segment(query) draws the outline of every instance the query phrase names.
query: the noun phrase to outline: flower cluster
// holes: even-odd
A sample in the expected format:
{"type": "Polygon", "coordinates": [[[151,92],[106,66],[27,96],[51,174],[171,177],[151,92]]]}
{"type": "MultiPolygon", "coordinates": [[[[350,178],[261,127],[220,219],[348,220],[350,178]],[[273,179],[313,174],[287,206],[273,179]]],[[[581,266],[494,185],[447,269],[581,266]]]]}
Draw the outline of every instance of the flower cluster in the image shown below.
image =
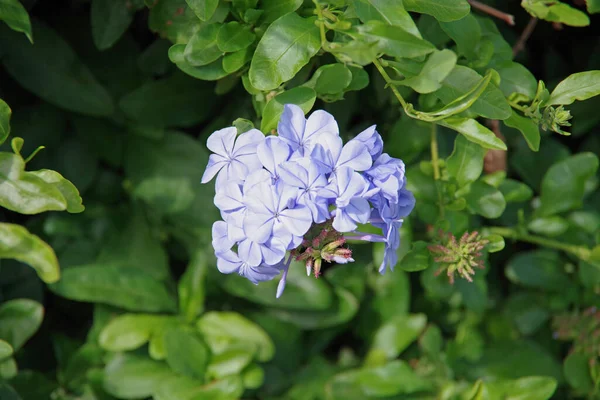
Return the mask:
{"type": "Polygon", "coordinates": [[[445,244],[437,244],[428,246],[429,251],[435,256],[434,261],[441,265],[435,274],[438,275],[445,270],[451,284],[454,283],[454,273],[472,283],[472,275],[475,275],[474,268],[484,269],[484,261],[481,259],[482,255],[481,251],[489,241],[480,237],[479,232],[475,231],[471,233],[465,232],[459,240],[450,233],[445,234],[442,232],[439,233],[442,239],[446,241],[445,244]]]}
{"type": "Polygon", "coordinates": [[[412,211],[415,202],[411,192],[406,189],[405,168],[403,162],[383,152],[383,140],[372,125],[344,145],[340,137],[337,123],[332,115],[322,110],[314,111],[307,120],[302,110],[296,105],[286,105],[278,125],[277,134],[265,137],[259,130],[252,129],[238,136],[235,126],[216,131],[207,139],[207,146],[212,152],[201,182],[206,184],[216,176],[216,192],[214,203],[219,208],[223,220],[215,222],[212,229],[213,243],[219,271],[227,274],[236,272],[254,283],[270,280],[283,271],[277,293],[278,298],[283,291],[292,258],[306,262],[308,275],[313,269],[315,276],[319,275],[322,261],[344,263],[353,261],[351,251],[344,246],[347,239],[385,242],[384,260],[380,267],[381,274],[389,267],[393,269],[397,261],[396,251],[400,244],[399,230],[405,217],[412,211]],[[369,223],[383,231],[381,235],[356,232],[359,225],[369,223]]]}

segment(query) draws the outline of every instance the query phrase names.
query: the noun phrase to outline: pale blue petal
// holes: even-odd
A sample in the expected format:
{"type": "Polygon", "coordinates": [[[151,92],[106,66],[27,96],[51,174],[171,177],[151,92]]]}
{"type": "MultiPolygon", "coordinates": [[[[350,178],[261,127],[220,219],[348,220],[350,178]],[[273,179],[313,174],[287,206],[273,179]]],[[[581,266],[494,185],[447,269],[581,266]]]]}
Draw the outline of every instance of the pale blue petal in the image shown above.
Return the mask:
{"type": "Polygon", "coordinates": [[[277,130],[278,136],[285,140],[288,144],[294,150],[298,149],[304,133],[306,121],[304,114],[301,108],[296,105],[290,104],[284,105],[284,110],[280,119],[277,130]]]}
{"type": "Polygon", "coordinates": [[[248,212],[244,219],[243,226],[244,232],[248,238],[258,243],[264,243],[271,237],[273,229],[274,219],[271,215],[260,214],[248,212]]]}
{"type": "Polygon", "coordinates": [[[273,265],[279,263],[285,256],[286,251],[286,247],[277,237],[273,237],[265,243],[260,246],[263,260],[265,264],[273,265]]]}
{"type": "Polygon", "coordinates": [[[227,160],[223,157],[212,153],[209,157],[208,163],[201,179],[201,183],[206,183],[213,179],[214,177],[221,169],[227,165],[227,160]]]}
{"type": "Polygon", "coordinates": [[[280,273],[280,270],[274,267],[264,265],[258,266],[250,266],[243,264],[238,271],[239,275],[243,276],[255,284],[262,282],[271,280],[280,273]]]}
{"type": "Polygon", "coordinates": [[[339,232],[349,232],[354,231],[357,227],[357,225],[350,217],[345,211],[344,209],[335,209],[335,216],[332,225],[335,230],[339,232]]]}
{"type": "Polygon", "coordinates": [[[280,165],[279,171],[279,175],[284,182],[289,185],[299,188],[308,188],[308,171],[296,161],[287,161],[280,165]]]}
{"type": "Polygon", "coordinates": [[[300,145],[308,152],[312,149],[312,144],[319,142],[324,135],[339,136],[339,128],[334,116],[323,110],[315,110],[306,121],[303,137],[300,145]]]}
{"type": "Polygon", "coordinates": [[[219,188],[219,190],[216,194],[214,199],[214,203],[221,211],[230,212],[240,210],[246,207],[243,201],[243,195],[239,183],[231,182],[226,185],[219,188]]]}
{"type": "Polygon", "coordinates": [[[237,134],[237,129],[234,127],[230,127],[218,130],[211,134],[207,140],[207,145],[208,149],[215,153],[224,157],[230,156],[233,150],[235,138],[237,134]]]}
{"type": "Polygon", "coordinates": [[[238,248],[238,255],[241,260],[245,263],[251,266],[259,266],[262,262],[261,245],[248,239],[245,239],[239,243],[238,248]]]}
{"type": "Polygon", "coordinates": [[[222,253],[217,253],[217,267],[220,272],[225,274],[229,274],[238,271],[242,263],[237,255],[233,251],[229,250],[229,251],[222,253]]]}
{"type": "Polygon", "coordinates": [[[256,154],[256,147],[266,139],[263,133],[257,129],[252,129],[248,131],[243,133],[237,137],[233,150],[233,156],[234,158],[241,155],[256,154]]]}
{"type": "Polygon", "coordinates": [[[288,160],[291,154],[290,146],[287,145],[284,140],[276,136],[268,136],[257,148],[258,157],[263,166],[276,177],[278,176],[277,172],[279,165],[288,160]]]}
{"type": "Polygon", "coordinates": [[[212,227],[212,245],[216,252],[223,252],[231,249],[234,243],[234,242],[228,239],[228,224],[224,221],[216,221],[212,227]]]}
{"type": "Polygon", "coordinates": [[[356,141],[349,141],[342,149],[336,164],[336,168],[345,167],[349,167],[356,171],[364,171],[369,169],[372,164],[372,159],[366,147],[363,143],[356,141]]]}
{"type": "Polygon", "coordinates": [[[348,205],[345,209],[346,212],[355,222],[363,224],[367,223],[371,213],[369,204],[367,200],[363,198],[357,197],[353,197],[350,201],[348,205]]]}
{"type": "Polygon", "coordinates": [[[376,125],[372,125],[360,133],[354,138],[350,141],[358,141],[363,143],[367,148],[370,154],[374,159],[378,157],[381,153],[383,149],[383,141],[380,135],[376,130],[376,125]]]}
{"type": "Polygon", "coordinates": [[[279,215],[279,219],[285,226],[293,235],[302,236],[309,230],[313,220],[312,215],[309,209],[304,206],[300,205],[293,209],[288,209],[281,211],[279,215]]]}

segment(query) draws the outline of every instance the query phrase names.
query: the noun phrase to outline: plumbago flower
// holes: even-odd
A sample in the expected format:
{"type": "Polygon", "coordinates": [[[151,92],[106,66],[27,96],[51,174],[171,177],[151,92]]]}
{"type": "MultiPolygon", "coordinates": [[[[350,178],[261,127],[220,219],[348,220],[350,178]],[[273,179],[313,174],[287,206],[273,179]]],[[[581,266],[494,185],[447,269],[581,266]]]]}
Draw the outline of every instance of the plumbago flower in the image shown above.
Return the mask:
{"type": "Polygon", "coordinates": [[[373,125],[345,144],[340,137],[338,125],[333,116],[322,110],[315,111],[306,119],[302,110],[296,105],[285,105],[278,127],[278,135],[265,137],[260,131],[253,129],[239,135],[234,127],[218,130],[208,138],[207,146],[212,152],[201,183],[206,183],[216,177],[214,204],[219,208],[222,220],[215,222],[212,229],[213,245],[219,271],[226,274],[237,273],[255,284],[273,279],[281,274],[276,296],[280,297],[285,287],[289,267],[293,259],[305,262],[308,275],[319,276],[323,262],[344,264],[352,261],[352,251],[347,246],[347,240],[360,240],[385,243],[384,258],[379,270],[382,274],[397,263],[397,251],[400,245],[400,229],[404,220],[414,208],[415,200],[411,192],[406,189],[405,167],[403,162],[383,152],[383,140],[373,125]],[[359,225],[369,224],[381,230],[381,234],[363,233],[357,231],[359,225]]]}

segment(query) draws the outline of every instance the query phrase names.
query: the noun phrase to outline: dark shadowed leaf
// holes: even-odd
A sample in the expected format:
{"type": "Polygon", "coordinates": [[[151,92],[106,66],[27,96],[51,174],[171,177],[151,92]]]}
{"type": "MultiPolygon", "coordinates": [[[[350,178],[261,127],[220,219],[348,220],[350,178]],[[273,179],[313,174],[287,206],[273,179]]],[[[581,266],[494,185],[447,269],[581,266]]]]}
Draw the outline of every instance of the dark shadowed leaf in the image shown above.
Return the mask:
{"type": "Polygon", "coordinates": [[[164,343],[166,354],[166,361],[173,371],[179,374],[203,381],[206,370],[210,357],[210,350],[202,338],[197,333],[186,327],[176,327],[168,328],[164,335],[164,343]]]}
{"type": "Polygon", "coordinates": [[[10,108],[7,103],[0,99],[0,146],[6,139],[10,133],[10,120],[12,112],[10,108]]]}
{"type": "Polygon", "coordinates": [[[447,170],[451,177],[455,177],[460,187],[476,180],[481,175],[483,168],[483,159],[485,155],[485,149],[479,145],[468,140],[462,135],[458,135],[454,144],[454,150],[446,162],[447,170]]]}
{"type": "Polygon", "coordinates": [[[176,377],[176,374],[170,369],[166,363],[155,361],[148,358],[134,355],[117,353],[108,362],[104,370],[104,379],[103,386],[106,392],[118,398],[124,399],[128,398],[141,399],[152,396],[156,389],[167,380],[176,377]]]}
{"type": "MultiPolygon", "coordinates": [[[[98,49],[103,50],[110,48],[115,44],[127,29],[132,21],[135,10],[133,1],[93,0],[91,8],[91,26],[94,43],[98,49]]],[[[141,2],[137,3],[142,6],[141,2]]]]}
{"type": "Polygon", "coordinates": [[[22,5],[19,0],[2,0],[0,4],[0,21],[4,21],[10,28],[18,32],[21,32],[25,34],[31,43],[33,43],[33,37],[30,19],[26,9],[22,5]]]}
{"type": "Polygon", "coordinates": [[[18,351],[36,332],[39,328],[42,322],[44,313],[44,309],[41,304],[29,299],[18,299],[5,302],[0,306],[0,338],[10,344],[14,351],[18,351]]]}

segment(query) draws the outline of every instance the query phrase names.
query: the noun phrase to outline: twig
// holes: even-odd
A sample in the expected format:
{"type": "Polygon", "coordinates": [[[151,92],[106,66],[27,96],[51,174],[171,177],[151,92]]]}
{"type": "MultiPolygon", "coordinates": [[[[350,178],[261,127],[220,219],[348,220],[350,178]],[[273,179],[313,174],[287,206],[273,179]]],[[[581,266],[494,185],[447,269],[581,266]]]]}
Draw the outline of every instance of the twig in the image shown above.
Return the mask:
{"type": "Polygon", "coordinates": [[[516,56],[519,52],[523,50],[527,41],[531,35],[537,23],[537,18],[532,17],[526,26],[514,47],[513,48],[513,56],[516,56]]]}
{"type": "Polygon", "coordinates": [[[488,5],[476,0],[468,0],[468,1],[472,7],[477,9],[492,16],[504,21],[509,25],[513,26],[515,25],[514,16],[510,14],[501,11],[488,5]]]}

